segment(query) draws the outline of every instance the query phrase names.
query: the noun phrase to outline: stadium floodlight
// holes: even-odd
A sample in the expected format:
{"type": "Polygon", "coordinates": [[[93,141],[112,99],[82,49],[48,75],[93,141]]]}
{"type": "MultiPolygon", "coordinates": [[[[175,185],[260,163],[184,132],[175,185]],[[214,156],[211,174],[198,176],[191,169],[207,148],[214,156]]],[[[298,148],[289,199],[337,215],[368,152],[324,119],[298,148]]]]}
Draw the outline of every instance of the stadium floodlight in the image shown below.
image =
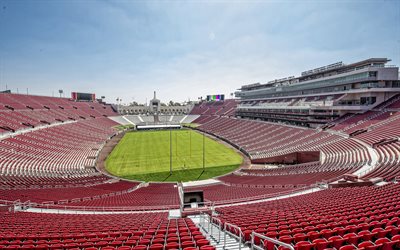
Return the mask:
{"type": "Polygon", "coordinates": [[[178,160],[178,133],[175,133],[176,145],[176,157],[178,160]]]}
{"type": "Polygon", "coordinates": [[[205,170],[205,134],[203,131],[203,173],[205,170]]]}
{"type": "Polygon", "coordinates": [[[64,93],[62,89],[59,89],[58,91],[60,95],[60,99],[61,98],[63,93],[64,93]]]}
{"type": "Polygon", "coordinates": [[[172,130],[170,127],[170,175],[172,175],[172,130]]]}

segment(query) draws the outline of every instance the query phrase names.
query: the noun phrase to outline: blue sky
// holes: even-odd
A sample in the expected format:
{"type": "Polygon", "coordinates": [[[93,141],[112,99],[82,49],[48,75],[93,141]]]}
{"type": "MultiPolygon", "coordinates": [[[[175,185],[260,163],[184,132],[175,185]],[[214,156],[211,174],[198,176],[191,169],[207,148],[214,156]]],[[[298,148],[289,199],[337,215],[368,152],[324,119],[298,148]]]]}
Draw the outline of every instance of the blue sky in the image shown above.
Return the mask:
{"type": "Polygon", "coordinates": [[[124,103],[134,101],[143,102],[152,96],[152,91],[156,90],[160,99],[166,102],[170,100],[181,101],[211,94],[223,93],[228,95],[244,84],[267,81],[288,76],[297,75],[306,70],[340,61],[347,63],[372,57],[387,57],[393,60],[391,64],[400,65],[400,1],[383,0],[379,1],[233,1],[93,1],[89,0],[53,1],[0,0],[0,89],[4,90],[7,85],[14,92],[26,93],[28,87],[30,94],[51,95],[62,89],[69,95],[71,91],[90,92],[105,96],[110,103],[120,96],[124,103]]]}

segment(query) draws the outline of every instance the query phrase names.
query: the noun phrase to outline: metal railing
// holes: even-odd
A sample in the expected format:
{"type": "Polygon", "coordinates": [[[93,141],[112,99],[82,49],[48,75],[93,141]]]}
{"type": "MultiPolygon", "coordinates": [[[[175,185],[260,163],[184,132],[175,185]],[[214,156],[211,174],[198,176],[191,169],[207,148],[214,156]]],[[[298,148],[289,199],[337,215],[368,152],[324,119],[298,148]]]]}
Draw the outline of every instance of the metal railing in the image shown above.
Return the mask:
{"type": "Polygon", "coordinates": [[[292,250],[294,250],[294,247],[291,245],[280,241],[255,232],[253,231],[251,234],[251,249],[254,250],[262,250],[266,249],[265,246],[265,241],[274,243],[274,244],[285,247],[286,248],[292,250]],[[255,243],[255,239],[256,237],[260,239],[261,239],[265,240],[263,241],[260,240],[260,243],[258,244],[255,243]],[[261,245],[263,246],[260,246],[261,245]]]}
{"type": "Polygon", "coordinates": [[[0,204],[3,205],[17,205],[21,204],[21,202],[19,199],[14,201],[4,200],[0,200],[0,204]]]}
{"type": "MultiPolygon", "coordinates": [[[[215,239],[217,243],[220,243],[221,239],[221,232],[223,229],[223,224],[221,220],[215,217],[210,217],[211,219],[211,224],[212,224],[218,228],[219,229],[218,234],[218,240],[215,239]]],[[[214,227],[211,227],[211,236],[213,232],[212,228],[214,227]]]]}
{"type": "Polygon", "coordinates": [[[207,235],[211,235],[209,234],[210,228],[210,224],[211,222],[210,217],[209,215],[205,213],[201,213],[200,215],[200,219],[199,223],[206,233],[207,235]]]}
{"type": "Polygon", "coordinates": [[[205,213],[201,213],[200,216],[200,221],[199,223],[202,227],[206,233],[208,235],[214,239],[217,243],[220,243],[221,239],[221,232],[223,229],[223,224],[220,219],[217,218],[205,213]],[[213,229],[214,227],[218,228],[218,236],[216,239],[213,234],[213,229]]]}
{"type": "Polygon", "coordinates": [[[236,239],[238,242],[238,249],[241,250],[243,239],[244,241],[244,235],[241,229],[237,226],[233,224],[227,223],[225,223],[224,226],[224,247],[226,244],[226,235],[228,234],[232,237],[236,239]]]}
{"type": "Polygon", "coordinates": [[[33,202],[25,202],[25,206],[29,208],[37,208],[42,212],[46,212],[46,210],[50,209],[58,211],[60,213],[64,211],[88,212],[92,212],[95,214],[96,212],[100,213],[105,212],[130,212],[149,211],[153,212],[155,211],[162,212],[166,212],[172,209],[179,209],[179,205],[175,205],[153,206],[139,206],[123,207],[125,206],[117,207],[109,207],[79,206],[75,206],[56,204],[38,204],[33,202]]]}

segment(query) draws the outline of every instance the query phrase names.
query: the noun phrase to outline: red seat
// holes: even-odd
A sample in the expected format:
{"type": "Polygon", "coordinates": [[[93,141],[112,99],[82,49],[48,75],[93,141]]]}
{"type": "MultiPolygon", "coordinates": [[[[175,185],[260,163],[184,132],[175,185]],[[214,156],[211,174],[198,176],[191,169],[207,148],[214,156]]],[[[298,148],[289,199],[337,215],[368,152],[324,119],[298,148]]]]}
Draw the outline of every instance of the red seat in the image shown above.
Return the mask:
{"type": "Polygon", "coordinates": [[[344,228],[346,229],[348,233],[353,233],[357,232],[357,227],[354,225],[349,225],[344,228]]]}
{"type": "MultiPolygon", "coordinates": [[[[49,248],[47,244],[39,244],[41,245],[36,245],[35,249],[38,250],[47,250],[49,248]]],[[[0,248],[1,250],[1,246],[0,248]]]]}
{"type": "Polygon", "coordinates": [[[289,230],[281,230],[278,234],[280,235],[278,236],[291,235],[292,232],[289,230]]]}
{"type": "Polygon", "coordinates": [[[343,236],[344,239],[346,239],[346,242],[350,244],[357,245],[359,240],[362,237],[360,236],[359,236],[354,233],[348,233],[343,236]]]}
{"type": "Polygon", "coordinates": [[[117,250],[131,250],[131,247],[127,246],[122,246],[117,248],[119,249],[117,250]]]}
{"type": "Polygon", "coordinates": [[[370,241],[362,241],[364,242],[359,243],[357,247],[360,249],[363,249],[370,246],[374,246],[374,244],[370,241]]]}
{"type": "Polygon", "coordinates": [[[180,239],[181,242],[186,241],[191,241],[192,239],[192,237],[190,236],[182,236],[181,234],[180,239]]]}
{"type": "Polygon", "coordinates": [[[106,247],[108,244],[108,242],[104,241],[100,241],[96,243],[95,242],[95,246],[99,248],[106,247]]]}
{"type": "Polygon", "coordinates": [[[149,250],[163,250],[164,249],[164,245],[162,244],[154,244],[149,246],[149,250]]]}
{"type": "Polygon", "coordinates": [[[194,232],[199,231],[199,228],[194,226],[193,227],[189,227],[190,232],[194,232]]]}
{"type": "Polygon", "coordinates": [[[129,246],[135,246],[137,241],[133,239],[131,239],[127,240],[125,243],[124,241],[124,245],[129,246]]]}
{"type": "Polygon", "coordinates": [[[27,245],[22,245],[24,246],[20,247],[20,249],[25,249],[23,250],[29,249],[33,249],[36,247],[32,244],[25,244],[27,245]]]}
{"type": "Polygon", "coordinates": [[[358,234],[358,236],[360,236],[362,240],[367,241],[373,240],[371,239],[373,238],[375,234],[372,234],[370,231],[366,230],[362,230],[364,231],[360,231],[358,234]]]}
{"type": "Polygon", "coordinates": [[[202,235],[196,235],[192,238],[196,241],[202,239],[207,239],[202,235]]]}
{"type": "Polygon", "coordinates": [[[345,240],[346,239],[344,239],[340,236],[333,236],[329,238],[328,241],[332,242],[332,246],[337,249],[338,249],[344,244],[345,240]]]}
{"type": "Polygon", "coordinates": [[[276,231],[269,231],[271,232],[267,232],[266,235],[268,237],[272,238],[276,238],[277,236],[278,235],[276,231]]]}
{"type": "Polygon", "coordinates": [[[307,235],[306,235],[303,233],[297,233],[293,235],[293,239],[295,243],[302,241],[305,241],[307,239],[307,235]]]}
{"type": "Polygon", "coordinates": [[[64,248],[64,245],[62,244],[53,244],[49,246],[49,249],[60,249],[64,248]]]}
{"type": "Polygon", "coordinates": [[[400,235],[396,235],[392,237],[392,242],[396,242],[395,243],[394,247],[397,249],[400,249],[400,235]]]}
{"type": "Polygon", "coordinates": [[[283,246],[279,246],[278,249],[279,250],[289,250],[291,249],[283,246]]]}
{"type": "Polygon", "coordinates": [[[292,241],[292,237],[288,235],[284,235],[284,236],[279,237],[279,240],[285,243],[290,244],[292,241]]]}
{"type": "Polygon", "coordinates": [[[117,247],[122,246],[123,242],[121,241],[114,241],[108,244],[113,247],[117,247]]]}
{"type": "Polygon", "coordinates": [[[316,245],[307,241],[301,241],[299,242],[295,245],[295,249],[298,250],[310,250],[316,245]]]}
{"type": "Polygon", "coordinates": [[[194,247],[195,246],[195,242],[191,241],[185,241],[181,243],[181,247],[183,248],[194,247]]]}
{"type": "Polygon", "coordinates": [[[150,239],[143,239],[145,238],[141,239],[138,243],[140,245],[145,245],[146,246],[150,245],[150,239]]]}
{"type": "Polygon", "coordinates": [[[341,227],[336,227],[333,229],[334,230],[332,231],[338,235],[343,236],[347,230],[345,228],[341,227]]]}
{"type": "Polygon", "coordinates": [[[254,231],[250,230],[247,230],[243,231],[245,241],[250,241],[251,239],[251,233],[254,231]]]}
{"type": "Polygon", "coordinates": [[[378,247],[379,246],[381,250],[390,250],[394,249],[398,242],[399,241],[392,241],[387,238],[381,238],[377,240],[376,239],[375,243],[378,247]]]}
{"type": "Polygon", "coordinates": [[[160,238],[156,238],[152,240],[152,244],[164,244],[164,239],[160,238]]]}
{"type": "Polygon", "coordinates": [[[175,242],[179,242],[179,238],[177,237],[170,237],[172,238],[167,238],[167,243],[175,242]]]}
{"type": "Polygon", "coordinates": [[[134,234],[132,235],[137,236],[143,236],[144,232],[142,231],[136,231],[132,233],[134,234]]]}
{"type": "Polygon", "coordinates": [[[175,249],[179,249],[180,247],[180,245],[176,242],[169,242],[171,243],[167,243],[165,246],[165,248],[166,250],[175,249]]]}
{"type": "Polygon", "coordinates": [[[265,240],[264,243],[264,248],[267,250],[274,250],[275,248],[275,244],[269,241],[265,240]]]}
{"type": "Polygon", "coordinates": [[[382,238],[386,237],[387,234],[391,233],[391,230],[385,230],[381,228],[374,228],[372,231],[372,233],[376,233],[376,237],[378,238],[382,238]]]}
{"type": "Polygon", "coordinates": [[[388,226],[384,229],[386,230],[390,230],[390,234],[393,236],[399,234],[400,230],[400,229],[395,226],[391,225],[389,226],[388,226]]]}
{"type": "Polygon", "coordinates": [[[200,239],[202,240],[197,240],[196,243],[197,246],[199,247],[207,245],[211,244],[210,243],[209,241],[205,239],[200,239]]]}
{"type": "Polygon", "coordinates": [[[200,249],[201,250],[215,250],[217,249],[213,246],[209,245],[205,246],[201,246],[200,249]]]}
{"type": "Polygon", "coordinates": [[[76,243],[67,243],[69,244],[65,244],[64,247],[66,249],[70,249],[77,248],[79,245],[76,243]]]}
{"type": "Polygon", "coordinates": [[[376,240],[375,243],[377,245],[378,245],[389,242],[391,241],[387,238],[380,238],[376,240]]]}
{"type": "Polygon", "coordinates": [[[312,241],[313,245],[314,243],[315,245],[316,250],[322,250],[328,247],[329,243],[326,239],[318,238],[320,239],[316,239],[312,241]]]}
{"type": "Polygon", "coordinates": [[[133,246],[132,250],[147,250],[147,246],[145,245],[138,245],[134,247],[133,246]]]}
{"type": "Polygon", "coordinates": [[[309,231],[307,234],[308,237],[311,241],[320,237],[321,234],[319,232],[313,231],[309,231]]]}
{"type": "Polygon", "coordinates": [[[352,250],[356,248],[352,245],[345,245],[341,247],[340,246],[339,250],[352,250]]]}
{"type": "Polygon", "coordinates": [[[332,236],[333,236],[334,232],[331,231],[333,230],[328,229],[324,229],[320,231],[322,237],[326,238],[327,239],[332,236]]]}

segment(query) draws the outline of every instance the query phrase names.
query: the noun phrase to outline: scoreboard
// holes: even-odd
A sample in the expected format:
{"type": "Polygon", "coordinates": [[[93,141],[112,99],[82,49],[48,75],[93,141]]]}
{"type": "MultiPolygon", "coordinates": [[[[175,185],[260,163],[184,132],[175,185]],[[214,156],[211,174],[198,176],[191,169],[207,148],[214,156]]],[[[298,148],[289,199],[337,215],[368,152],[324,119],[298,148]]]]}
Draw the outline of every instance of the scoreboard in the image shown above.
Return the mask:
{"type": "Polygon", "coordinates": [[[95,101],[95,94],[93,93],[84,93],[76,92],[72,92],[71,94],[71,98],[76,101],[95,101]]]}
{"type": "Polygon", "coordinates": [[[207,95],[207,99],[205,100],[210,101],[224,101],[225,97],[225,95],[223,94],[219,94],[217,95],[207,95]]]}

